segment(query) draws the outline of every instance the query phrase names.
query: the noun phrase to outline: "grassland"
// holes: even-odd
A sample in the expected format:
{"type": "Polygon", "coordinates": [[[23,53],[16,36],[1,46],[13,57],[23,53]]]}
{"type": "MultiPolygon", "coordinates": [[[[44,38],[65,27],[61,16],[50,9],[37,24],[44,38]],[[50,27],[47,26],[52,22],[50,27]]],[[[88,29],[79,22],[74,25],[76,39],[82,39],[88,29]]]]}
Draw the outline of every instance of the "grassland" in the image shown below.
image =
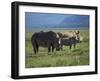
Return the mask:
{"type": "MultiPolygon", "coordinates": [[[[83,38],[83,41],[82,42],[77,44],[76,48],[72,48],[71,51],[68,46],[64,46],[63,50],[61,51],[56,51],[53,53],[48,53],[48,49],[46,48],[40,47],[39,50],[38,54],[34,54],[33,48],[32,47],[31,42],[30,40],[33,33],[37,31],[26,31],[25,36],[25,67],[28,68],[43,67],[50,67],[65,66],[74,66],[85,65],[89,65],[89,31],[87,30],[80,30],[81,33],[80,33],[83,38]]],[[[69,30],[60,30],[61,31],[65,32],[69,30]]],[[[52,30],[56,32],[59,31],[59,30],[52,30]]]]}

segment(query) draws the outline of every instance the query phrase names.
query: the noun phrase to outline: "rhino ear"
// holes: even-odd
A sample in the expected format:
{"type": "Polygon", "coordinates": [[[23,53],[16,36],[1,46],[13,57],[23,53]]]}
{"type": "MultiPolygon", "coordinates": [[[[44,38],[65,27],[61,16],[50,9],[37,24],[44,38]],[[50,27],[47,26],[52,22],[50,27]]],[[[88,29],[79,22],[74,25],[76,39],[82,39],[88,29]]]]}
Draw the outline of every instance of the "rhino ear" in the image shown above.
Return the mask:
{"type": "Polygon", "coordinates": [[[76,34],[79,34],[80,32],[81,31],[78,30],[74,31],[76,34]]]}
{"type": "Polygon", "coordinates": [[[62,37],[63,36],[61,32],[57,32],[57,34],[60,36],[58,37],[62,37]]]}
{"type": "Polygon", "coordinates": [[[58,43],[61,44],[61,39],[59,37],[58,43]]]}
{"type": "Polygon", "coordinates": [[[81,31],[77,30],[77,34],[81,33],[79,32],[81,31]]]}
{"type": "Polygon", "coordinates": [[[57,33],[56,32],[56,37],[59,38],[59,34],[57,33]]]}

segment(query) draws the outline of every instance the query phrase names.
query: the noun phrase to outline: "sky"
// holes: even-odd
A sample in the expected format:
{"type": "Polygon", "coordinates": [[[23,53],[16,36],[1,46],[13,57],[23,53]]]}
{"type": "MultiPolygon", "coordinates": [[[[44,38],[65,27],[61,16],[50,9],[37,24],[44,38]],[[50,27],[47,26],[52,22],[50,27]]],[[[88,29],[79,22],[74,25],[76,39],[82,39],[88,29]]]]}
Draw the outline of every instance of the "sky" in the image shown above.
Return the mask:
{"type": "Polygon", "coordinates": [[[27,29],[42,28],[89,28],[89,15],[84,15],[70,14],[65,14],[51,13],[39,13],[29,12],[25,12],[25,28],[27,29]]]}

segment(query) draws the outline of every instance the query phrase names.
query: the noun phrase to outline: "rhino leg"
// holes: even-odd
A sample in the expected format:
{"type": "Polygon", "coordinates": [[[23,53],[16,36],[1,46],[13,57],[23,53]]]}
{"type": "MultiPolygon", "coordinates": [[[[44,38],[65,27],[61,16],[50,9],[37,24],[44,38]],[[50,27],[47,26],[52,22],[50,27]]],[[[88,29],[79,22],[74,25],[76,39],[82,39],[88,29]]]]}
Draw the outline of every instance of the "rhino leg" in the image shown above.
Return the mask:
{"type": "Polygon", "coordinates": [[[63,45],[61,43],[61,50],[63,50],[63,45]]]}
{"type": "Polygon", "coordinates": [[[48,52],[50,52],[50,45],[48,48],[48,52]]]}
{"type": "Polygon", "coordinates": [[[54,52],[54,47],[52,45],[52,52],[54,52]]]}
{"type": "Polygon", "coordinates": [[[39,48],[38,44],[37,46],[36,44],[36,50],[38,53],[39,48]]]}
{"type": "Polygon", "coordinates": [[[76,42],[74,45],[74,49],[76,46],[76,42]]]}
{"type": "Polygon", "coordinates": [[[70,50],[72,48],[72,44],[70,44],[70,50]]]}
{"type": "Polygon", "coordinates": [[[33,46],[35,55],[37,51],[36,52],[36,48],[37,47],[33,46]]]}
{"type": "Polygon", "coordinates": [[[32,44],[35,55],[37,51],[36,50],[36,44],[34,40],[32,40],[32,44]]]}

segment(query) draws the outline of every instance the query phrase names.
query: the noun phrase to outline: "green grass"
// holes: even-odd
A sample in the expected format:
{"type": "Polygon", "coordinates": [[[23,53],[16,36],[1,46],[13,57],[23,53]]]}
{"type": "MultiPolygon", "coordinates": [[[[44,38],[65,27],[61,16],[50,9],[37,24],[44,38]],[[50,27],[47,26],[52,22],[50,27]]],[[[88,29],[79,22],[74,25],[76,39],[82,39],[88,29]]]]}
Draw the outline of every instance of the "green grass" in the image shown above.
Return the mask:
{"type": "MultiPolygon", "coordinates": [[[[32,47],[31,42],[31,40],[30,42],[31,37],[34,32],[28,31],[26,31],[25,40],[25,67],[27,68],[42,67],[50,67],[65,66],[74,66],[85,65],[89,65],[89,41],[88,43],[89,39],[89,34],[88,30],[82,30],[80,31],[81,33],[82,38],[83,36],[83,41],[82,43],[78,43],[76,47],[77,48],[73,48],[70,50],[68,46],[64,46],[63,48],[64,49],[60,51],[56,51],[53,53],[48,53],[48,49],[46,48],[41,47],[39,48],[39,52],[36,54],[35,55],[32,47]]],[[[66,31],[66,30],[60,30],[60,31],[67,32],[66,31]]],[[[59,30],[54,30],[56,31],[55,32],[59,31],[59,30]]]]}

